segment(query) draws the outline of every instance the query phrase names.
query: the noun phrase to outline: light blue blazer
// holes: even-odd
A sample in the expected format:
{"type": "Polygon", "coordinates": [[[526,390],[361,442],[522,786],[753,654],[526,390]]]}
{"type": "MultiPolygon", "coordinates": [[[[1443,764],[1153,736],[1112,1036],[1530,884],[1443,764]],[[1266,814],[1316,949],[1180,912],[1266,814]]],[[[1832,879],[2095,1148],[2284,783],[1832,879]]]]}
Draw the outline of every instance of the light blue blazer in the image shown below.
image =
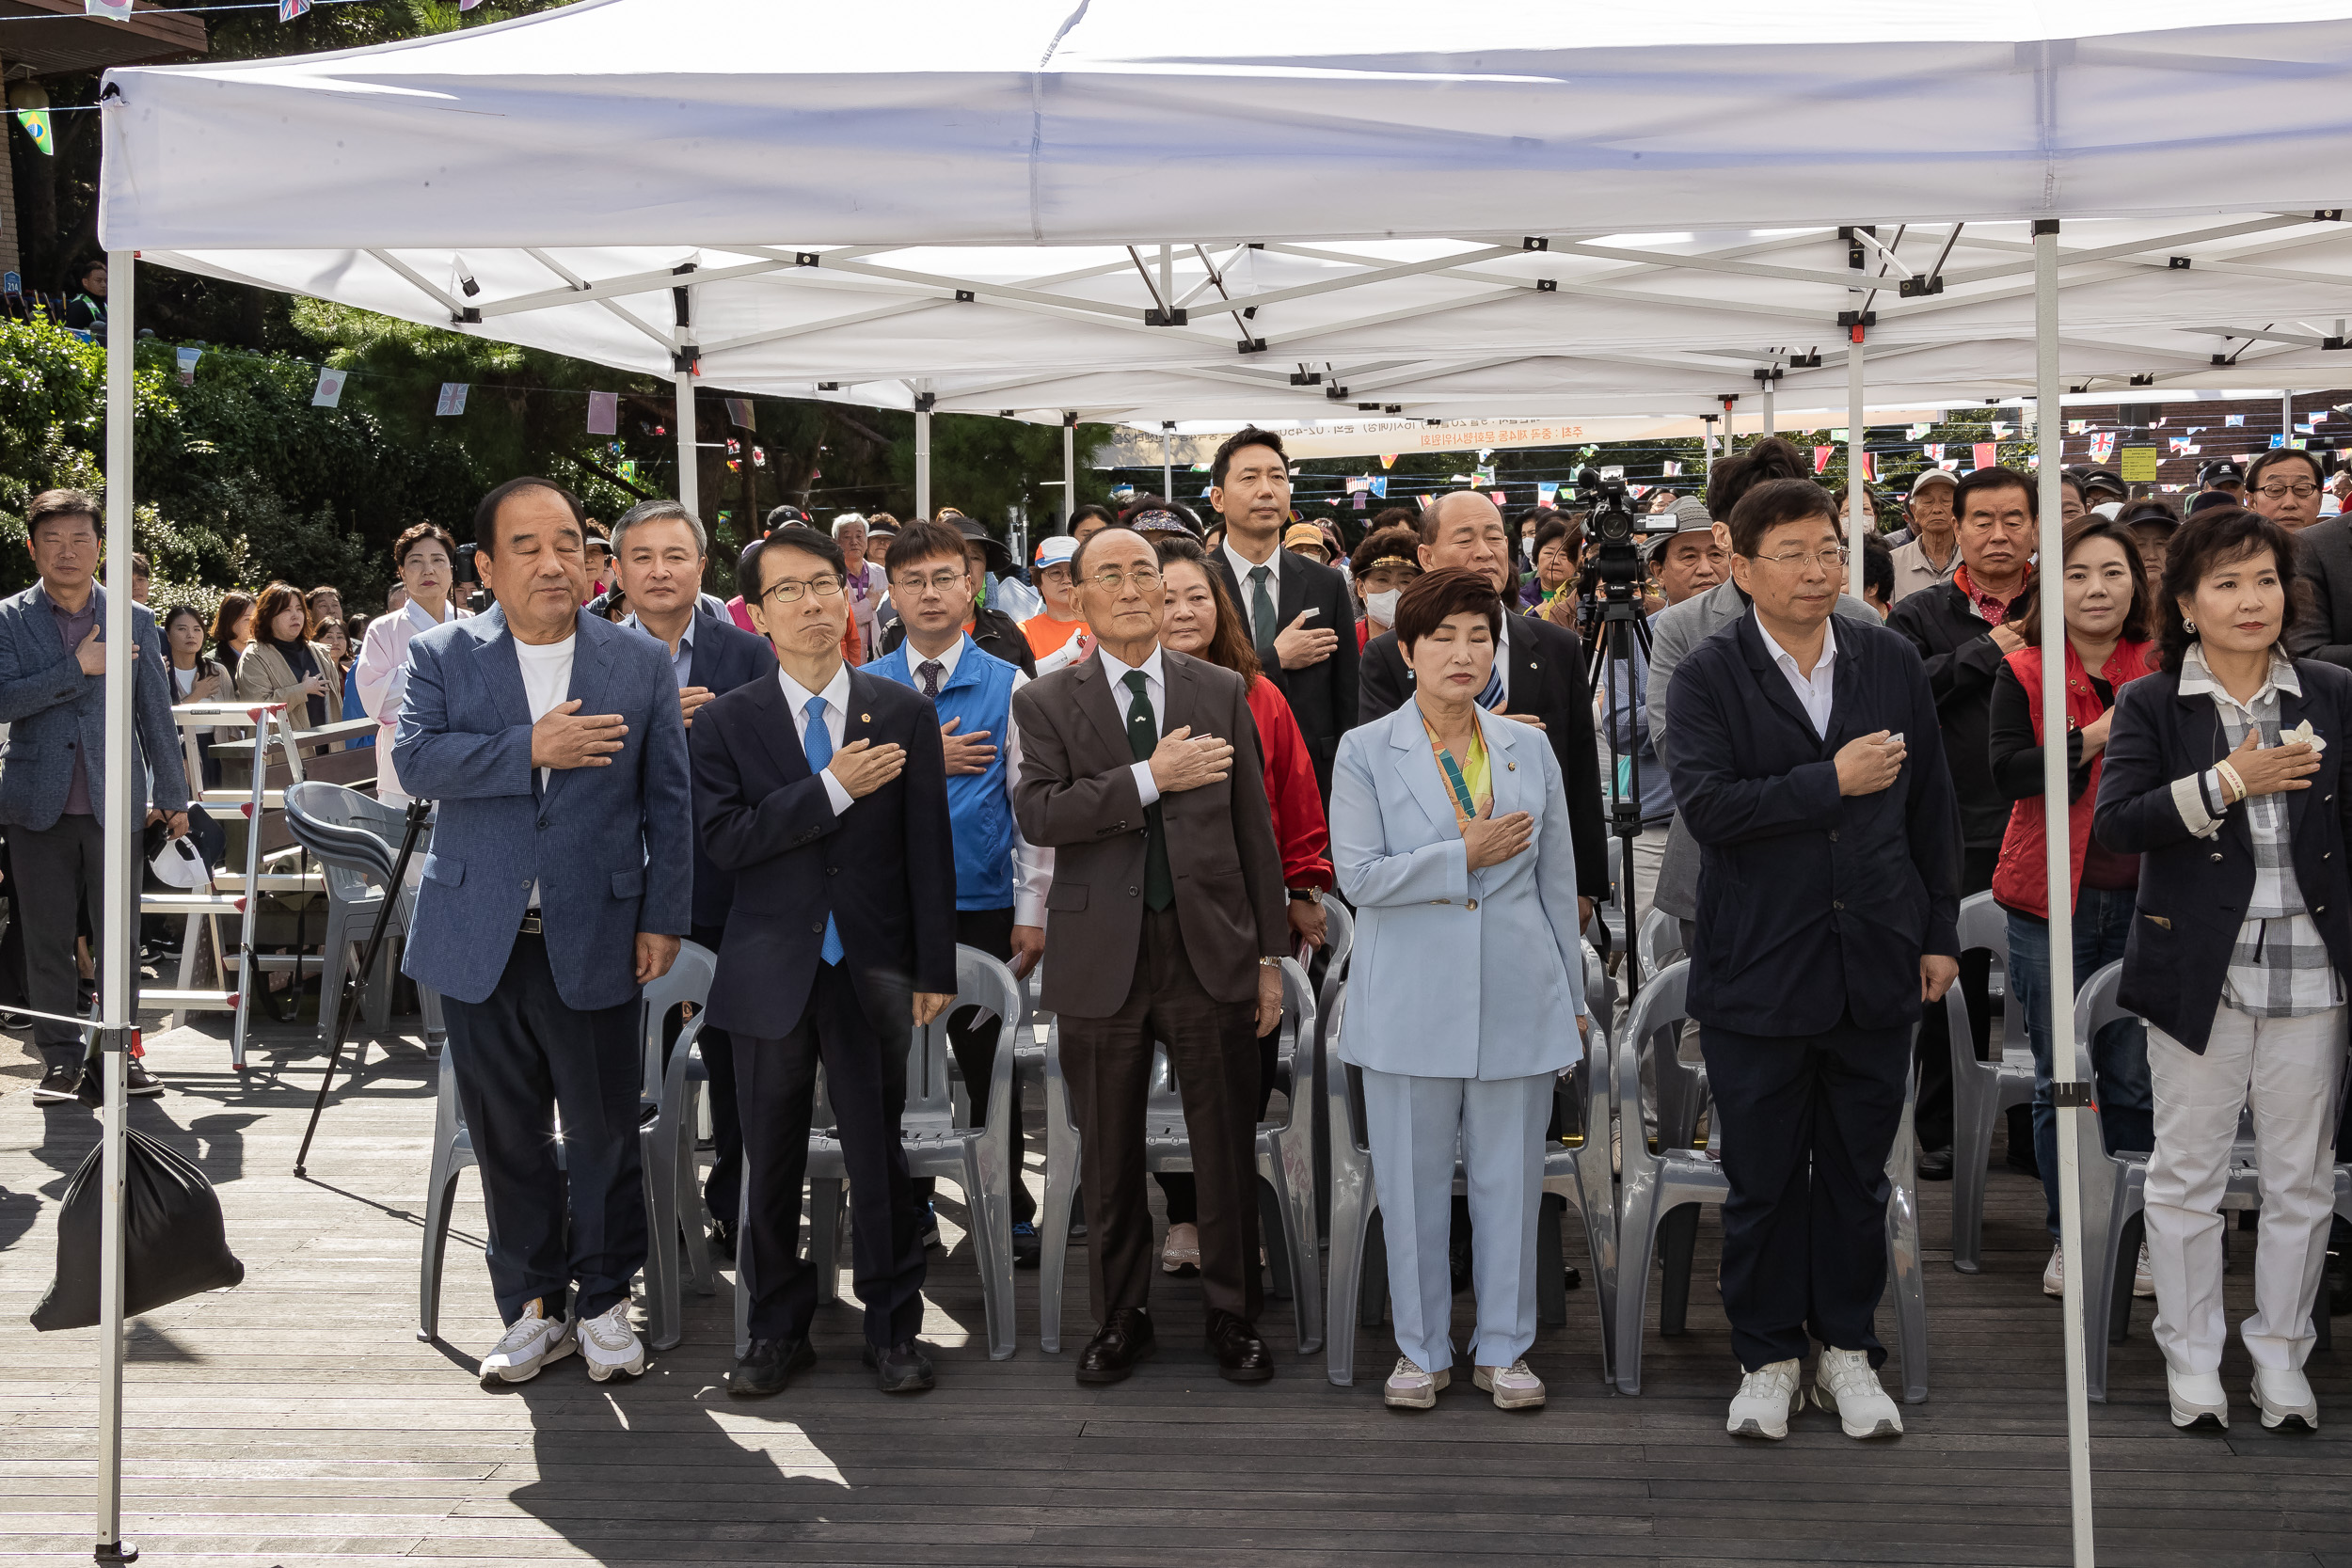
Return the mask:
{"type": "Polygon", "coordinates": [[[1337,885],[1359,911],[1341,1059],[1367,1069],[1402,1075],[1500,1080],[1560,1070],[1583,1054],[1575,1021],[1584,1006],[1575,861],[1559,765],[1542,731],[1482,713],[1478,721],[1490,757],[1496,817],[1525,810],[1535,819],[1531,847],[1509,861],[1473,872],[1416,703],[1409,699],[1392,714],[1345,733],[1337,752],[1329,821],[1337,885]]]}

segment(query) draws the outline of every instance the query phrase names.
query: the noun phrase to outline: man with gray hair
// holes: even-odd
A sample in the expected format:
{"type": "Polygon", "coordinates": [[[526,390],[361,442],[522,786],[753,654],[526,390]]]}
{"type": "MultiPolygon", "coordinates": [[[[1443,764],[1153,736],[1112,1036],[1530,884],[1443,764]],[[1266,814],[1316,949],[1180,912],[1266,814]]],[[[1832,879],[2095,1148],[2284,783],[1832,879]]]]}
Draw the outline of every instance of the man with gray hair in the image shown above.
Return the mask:
{"type": "Polygon", "coordinates": [[[831,524],[831,536],[845,555],[844,588],[858,632],[858,645],[869,659],[876,657],[876,623],[888,596],[887,578],[882,565],[868,558],[869,526],[866,515],[851,511],[836,515],[831,524]]]}
{"type": "MultiPolygon", "coordinates": [[[[611,536],[616,582],[631,612],[624,622],[665,644],[677,687],[681,717],[691,733],[697,711],[723,692],[775,673],[776,657],[766,640],[737,627],[722,603],[701,593],[708,538],[699,519],[675,499],[651,499],[631,508],[613,525],[611,536]]],[[[717,1158],[706,1185],[715,1249],[731,1257],[739,1195],[742,1140],[736,1102],[732,1038],[725,1031],[706,1026],[699,1038],[708,1079],[717,1158]]],[[[733,879],[709,861],[698,834],[694,836],[690,936],[698,944],[717,953],[732,901],[733,879]]]]}

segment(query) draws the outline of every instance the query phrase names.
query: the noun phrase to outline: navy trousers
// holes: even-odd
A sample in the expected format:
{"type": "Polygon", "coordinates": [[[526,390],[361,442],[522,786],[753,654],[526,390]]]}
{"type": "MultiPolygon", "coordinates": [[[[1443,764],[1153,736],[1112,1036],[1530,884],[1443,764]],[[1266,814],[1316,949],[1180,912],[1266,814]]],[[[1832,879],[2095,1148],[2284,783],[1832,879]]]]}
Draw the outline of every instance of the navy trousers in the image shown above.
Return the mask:
{"type": "Polygon", "coordinates": [[[911,995],[897,993],[897,1029],[877,1030],[843,965],[819,965],[803,1015],[784,1037],[770,1039],[738,1033],[733,1043],[749,1213],[737,1243],[739,1276],[750,1292],[749,1333],[754,1338],[790,1341],[807,1336],[817,1302],[818,1274],[800,1255],[801,1214],[817,1071],[821,1062],[850,1178],[854,1289],[864,1306],[867,1342],[886,1348],[915,1337],[921,1328],[926,1261],[916,1196],[899,1130],[905,1104],[911,995]]]}
{"type": "Polygon", "coordinates": [[[1866,1031],[1848,1016],[1824,1036],[1805,1037],[1751,1036],[1705,1024],[1700,1035],[1713,1103],[1723,1124],[1722,1163],[1731,1191],[1723,1208],[1722,1296],[1732,1326],[1733,1347],[1745,1371],[1806,1354],[1809,1338],[1833,1348],[1867,1351],[1874,1368],[1886,1358],[1872,1323],[1887,1275],[1883,1216],[1891,1190],[1883,1170],[1899,1125],[1914,1030],[1908,1026],[1866,1031]]]}
{"type": "Polygon", "coordinates": [[[532,1299],[544,1297],[547,1316],[561,1315],[568,1287],[578,1284],[577,1311],[593,1317],[628,1296],[631,1277],[644,1265],[649,1239],[638,1132],[643,1074],[636,1001],[593,1011],[571,1008],[560,997],[541,935],[517,935],[505,970],[490,998],[477,1005],[444,997],[444,1012],[463,1114],[480,1166],[489,1229],[488,1264],[501,1321],[512,1324],[532,1299]],[[564,1164],[556,1164],[555,1114],[561,1110],[564,1164]]]}

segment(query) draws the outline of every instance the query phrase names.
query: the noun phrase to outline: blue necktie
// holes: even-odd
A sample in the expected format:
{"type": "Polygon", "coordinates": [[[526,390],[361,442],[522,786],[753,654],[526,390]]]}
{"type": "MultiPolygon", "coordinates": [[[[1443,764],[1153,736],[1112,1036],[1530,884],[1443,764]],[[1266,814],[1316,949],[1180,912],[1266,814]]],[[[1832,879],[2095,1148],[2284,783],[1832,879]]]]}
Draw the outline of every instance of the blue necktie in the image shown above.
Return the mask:
{"type": "MultiPolygon", "coordinates": [[[[825,701],[821,696],[810,697],[805,706],[807,724],[803,743],[804,753],[813,775],[822,771],[832,759],[834,749],[825,719],[825,701]]],[[[846,955],[834,917],[829,913],[826,920],[821,955],[823,962],[829,965],[838,964],[846,955]]]]}
{"type": "Polygon", "coordinates": [[[1503,700],[1504,692],[1502,678],[1501,672],[1501,654],[1499,653],[1495,665],[1490,671],[1489,680],[1475,700],[1480,708],[1491,711],[1503,700]]]}

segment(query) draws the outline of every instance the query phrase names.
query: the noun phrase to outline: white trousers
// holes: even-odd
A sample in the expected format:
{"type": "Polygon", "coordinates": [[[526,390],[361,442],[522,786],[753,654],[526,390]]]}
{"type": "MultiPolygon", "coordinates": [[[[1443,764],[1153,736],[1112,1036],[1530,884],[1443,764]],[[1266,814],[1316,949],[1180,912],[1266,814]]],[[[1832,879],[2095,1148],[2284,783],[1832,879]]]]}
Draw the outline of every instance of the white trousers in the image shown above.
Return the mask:
{"type": "Polygon", "coordinates": [[[2337,1086],[2344,1052],[2345,1010],[2342,1007],[2300,1018],[2257,1018],[2219,1006],[2206,1049],[2201,1056],[2151,1024],[2147,1053],[2153,1097],[2154,1142],[2146,1179],[2146,1235],[2157,1303],[2154,1336],[2172,1370],[2188,1375],[2217,1371],[2227,1333],[2223,1303],[2224,1221],[2219,1211],[2241,1111],[2251,1101],[2261,1204],[2254,1270],[2256,1311],[2240,1327],[2254,1365],[2273,1370],[2299,1370],[2315,1340],[2310,1321],[2320,1283],[2333,1202],[2337,1086]]]}
{"type": "Polygon", "coordinates": [[[1453,1367],[1450,1238],[1453,1185],[1458,1157],[1465,1169],[1474,1241],[1472,1254],[1477,1325],[1470,1345],[1475,1364],[1506,1368],[1527,1352],[1535,1338],[1537,1305],[1535,1263],[1546,1129],[1556,1082],[1552,1073],[1492,1081],[1391,1074],[1365,1069],[1362,1077],[1375,1182],[1387,1249],[1391,1307],[1399,1351],[1426,1372],[1453,1367]]]}

